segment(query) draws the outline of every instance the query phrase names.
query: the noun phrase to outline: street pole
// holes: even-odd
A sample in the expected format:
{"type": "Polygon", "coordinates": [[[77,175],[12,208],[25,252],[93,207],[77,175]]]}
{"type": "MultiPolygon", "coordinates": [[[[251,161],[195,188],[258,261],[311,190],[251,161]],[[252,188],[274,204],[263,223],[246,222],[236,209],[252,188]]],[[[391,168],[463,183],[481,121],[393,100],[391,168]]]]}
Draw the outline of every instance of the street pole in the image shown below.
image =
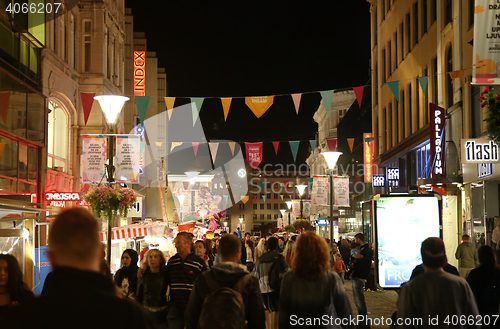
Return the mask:
{"type": "Polygon", "coordinates": [[[330,175],[330,247],[333,251],[333,199],[334,201],[333,194],[333,170],[331,170],[330,175]]]}
{"type": "Polygon", "coordinates": [[[300,197],[300,218],[303,219],[303,205],[302,194],[300,197]]]}
{"type": "MultiPolygon", "coordinates": [[[[107,168],[107,174],[108,172],[107,179],[108,185],[111,186],[114,181],[114,165],[113,161],[114,147],[113,128],[114,127],[110,126],[109,139],[109,149],[108,158],[109,162],[107,168]]],[[[111,263],[111,244],[112,220],[108,219],[107,238],[107,261],[109,267],[111,263]]]]}

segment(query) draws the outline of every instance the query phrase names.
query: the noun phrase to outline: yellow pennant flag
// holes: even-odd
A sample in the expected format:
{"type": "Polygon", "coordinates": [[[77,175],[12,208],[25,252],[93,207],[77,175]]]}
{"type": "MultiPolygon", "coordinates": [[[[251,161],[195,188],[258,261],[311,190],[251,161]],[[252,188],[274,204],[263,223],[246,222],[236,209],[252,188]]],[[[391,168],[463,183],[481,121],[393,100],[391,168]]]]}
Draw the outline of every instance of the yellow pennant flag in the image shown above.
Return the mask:
{"type": "Polygon", "coordinates": [[[249,196],[243,196],[242,195],[241,200],[245,205],[248,201],[249,199],[249,196]]]}
{"type": "Polygon", "coordinates": [[[6,145],[6,143],[0,143],[0,156],[1,156],[3,152],[6,145]]]}
{"type": "Polygon", "coordinates": [[[183,144],[183,142],[172,142],[171,149],[170,151],[171,153],[174,148],[183,144]]]}
{"type": "Polygon", "coordinates": [[[175,97],[164,97],[167,109],[167,111],[169,119],[170,121],[175,101],[175,97]]]}
{"type": "Polygon", "coordinates": [[[465,70],[460,70],[456,71],[448,72],[452,81],[454,81],[454,79],[462,77],[464,74],[465,70]]]}
{"type": "Polygon", "coordinates": [[[347,141],[350,148],[352,154],[353,149],[354,141],[356,139],[352,138],[348,138],[347,141]]]}
{"type": "Polygon", "coordinates": [[[227,119],[228,113],[230,109],[231,101],[232,103],[232,98],[221,98],[221,102],[223,107],[224,116],[225,122],[227,119]]]}
{"type": "Polygon", "coordinates": [[[283,195],[281,194],[280,196],[283,201],[283,195]]]}
{"type": "Polygon", "coordinates": [[[258,97],[246,97],[245,99],[245,103],[252,111],[257,118],[259,118],[273,105],[274,97],[275,96],[262,96],[258,97]]]}
{"type": "Polygon", "coordinates": [[[235,142],[230,142],[228,143],[231,150],[233,156],[234,156],[235,142]]]}
{"type": "Polygon", "coordinates": [[[156,146],[161,147],[162,146],[162,142],[155,142],[156,144],[156,146]]]}

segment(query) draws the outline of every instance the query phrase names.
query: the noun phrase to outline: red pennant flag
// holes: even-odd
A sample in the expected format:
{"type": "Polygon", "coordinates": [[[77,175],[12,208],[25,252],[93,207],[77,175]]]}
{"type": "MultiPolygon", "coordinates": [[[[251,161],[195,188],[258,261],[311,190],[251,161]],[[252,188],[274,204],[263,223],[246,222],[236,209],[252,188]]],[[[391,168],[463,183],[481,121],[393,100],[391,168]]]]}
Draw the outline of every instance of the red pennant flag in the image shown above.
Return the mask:
{"type": "Polygon", "coordinates": [[[85,125],[87,124],[90,113],[92,109],[92,107],[94,100],[95,93],[86,93],[80,92],[84,116],[85,125]]]}
{"type": "Polygon", "coordinates": [[[310,198],[308,193],[307,195],[306,193],[306,198],[309,199],[310,198]]]}
{"type": "Polygon", "coordinates": [[[12,92],[1,92],[0,95],[0,115],[2,118],[5,125],[7,124],[7,117],[9,104],[11,93],[12,92]]]}
{"type": "Polygon", "coordinates": [[[436,192],[445,196],[447,195],[447,186],[445,185],[432,185],[432,190],[436,192]]]}
{"type": "MultiPolygon", "coordinates": [[[[148,186],[150,189],[152,181],[150,178],[148,181],[148,186]]],[[[88,185],[88,184],[87,183],[87,185],[88,185]]]]}
{"type": "Polygon", "coordinates": [[[271,197],[273,201],[274,199],[274,194],[272,192],[271,197]]]}
{"type": "Polygon", "coordinates": [[[199,142],[192,142],[193,149],[194,151],[195,157],[197,156],[198,146],[199,146],[199,142]]]}
{"type": "Polygon", "coordinates": [[[278,152],[279,143],[281,142],[277,141],[274,141],[272,142],[275,150],[276,156],[278,152]]]}
{"type": "Polygon", "coordinates": [[[357,87],[353,87],[353,89],[355,93],[358,103],[359,107],[361,108],[362,99],[363,95],[364,86],[361,86],[357,87]]]}
{"type": "Polygon", "coordinates": [[[258,200],[257,199],[257,195],[252,196],[254,197],[254,201],[258,200]]]}
{"type": "Polygon", "coordinates": [[[360,181],[361,177],[362,176],[355,176],[355,183],[358,183],[360,181]]]}
{"type": "Polygon", "coordinates": [[[290,180],[285,180],[283,181],[285,186],[286,191],[288,191],[288,187],[290,182],[290,180]]]}
{"type": "Polygon", "coordinates": [[[327,143],[329,148],[329,151],[333,152],[337,150],[336,149],[337,139],[327,139],[327,143]]]}
{"type": "Polygon", "coordinates": [[[183,189],[186,190],[188,189],[189,185],[189,181],[185,181],[184,183],[183,181],[183,189]]]}
{"type": "Polygon", "coordinates": [[[255,170],[262,161],[262,148],[263,144],[264,143],[261,142],[257,143],[245,143],[246,151],[246,159],[250,166],[255,170]]]}

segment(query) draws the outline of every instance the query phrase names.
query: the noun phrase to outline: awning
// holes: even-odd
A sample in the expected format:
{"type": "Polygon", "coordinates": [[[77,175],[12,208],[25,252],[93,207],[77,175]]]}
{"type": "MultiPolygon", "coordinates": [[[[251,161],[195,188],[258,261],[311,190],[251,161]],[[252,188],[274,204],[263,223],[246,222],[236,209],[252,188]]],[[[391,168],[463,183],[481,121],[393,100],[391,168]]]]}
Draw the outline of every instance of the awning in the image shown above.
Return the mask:
{"type": "MultiPolygon", "coordinates": [[[[165,236],[165,229],[169,227],[165,224],[157,223],[153,224],[134,224],[121,226],[112,228],[111,235],[112,240],[124,239],[140,237],[145,236],[157,237],[161,237],[165,236]]],[[[100,234],[102,243],[107,241],[107,230],[103,230],[100,234]]]]}

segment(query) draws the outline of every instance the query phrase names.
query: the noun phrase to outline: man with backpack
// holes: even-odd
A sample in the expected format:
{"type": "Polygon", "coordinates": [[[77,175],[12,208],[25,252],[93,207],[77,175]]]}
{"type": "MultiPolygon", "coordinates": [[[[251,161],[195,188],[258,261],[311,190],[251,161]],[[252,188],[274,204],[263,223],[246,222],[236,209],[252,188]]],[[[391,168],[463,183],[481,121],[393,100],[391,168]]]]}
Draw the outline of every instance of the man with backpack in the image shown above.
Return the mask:
{"type": "Polygon", "coordinates": [[[265,328],[265,320],[262,296],[257,279],[247,271],[246,266],[238,264],[241,252],[241,242],[237,235],[227,234],[221,238],[219,245],[219,254],[221,258],[221,262],[213,266],[211,270],[200,275],[195,282],[185,314],[185,324],[187,329],[230,328],[238,328],[261,329],[265,328]]]}
{"type": "Polygon", "coordinates": [[[279,305],[279,298],[282,278],[289,268],[289,267],[284,256],[279,254],[277,250],[278,246],[278,239],[275,237],[270,237],[267,241],[266,245],[268,251],[259,257],[257,260],[255,275],[259,280],[259,284],[266,312],[266,320],[267,328],[271,328],[271,312],[273,312],[274,329],[278,327],[279,305]]]}

